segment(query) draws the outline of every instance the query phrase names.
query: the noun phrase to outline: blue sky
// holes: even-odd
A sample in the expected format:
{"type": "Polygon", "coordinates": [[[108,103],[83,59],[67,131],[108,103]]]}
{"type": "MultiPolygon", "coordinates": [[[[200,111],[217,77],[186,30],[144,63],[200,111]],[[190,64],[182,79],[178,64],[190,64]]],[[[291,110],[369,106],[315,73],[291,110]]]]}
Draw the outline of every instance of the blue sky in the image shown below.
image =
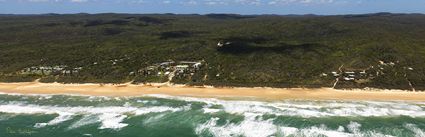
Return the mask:
{"type": "Polygon", "coordinates": [[[29,14],[52,13],[108,13],[112,12],[117,13],[167,13],[190,14],[195,13],[199,14],[216,13],[256,14],[319,14],[323,15],[336,14],[356,14],[382,12],[407,13],[425,13],[425,0],[0,0],[0,14],[29,14]]]}

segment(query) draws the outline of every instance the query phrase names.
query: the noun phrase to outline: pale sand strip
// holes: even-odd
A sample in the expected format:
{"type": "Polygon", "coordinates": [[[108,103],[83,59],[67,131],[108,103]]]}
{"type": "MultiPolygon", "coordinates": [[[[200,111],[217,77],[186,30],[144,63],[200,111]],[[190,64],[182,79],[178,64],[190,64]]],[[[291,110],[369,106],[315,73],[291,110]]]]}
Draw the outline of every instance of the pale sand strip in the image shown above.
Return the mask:
{"type": "Polygon", "coordinates": [[[69,84],[49,83],[28,82],[24,83],[0,83],[0,92],[7,93],[32,94],[73,94],[82,95],[105,96],[140,96],[154,94],[160,94],[176,96],[204,97],[227,98],[251,98],[263,100],[303,99],[322,100],[366,100],[389,101],[394,101],[398,100],[407,101],[425,101],[425,92],[412,92],[396,90],[337,90],[329,88],[310,89],[292,88],[294,89],[272,88],[224,88],[202,87],[190,87],[179,85],[175,86],[161,85],[156,85],[152,86],[127,84],[115,85],[108,84],[104,85],[96,84],[69,84]]]}

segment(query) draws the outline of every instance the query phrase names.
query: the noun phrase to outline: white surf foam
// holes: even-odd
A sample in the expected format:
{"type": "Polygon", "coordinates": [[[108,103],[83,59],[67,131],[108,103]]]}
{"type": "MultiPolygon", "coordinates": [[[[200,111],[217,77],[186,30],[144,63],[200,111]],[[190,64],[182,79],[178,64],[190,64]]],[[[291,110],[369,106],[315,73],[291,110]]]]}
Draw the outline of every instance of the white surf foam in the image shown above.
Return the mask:
{"type": "Polygon", "coordinates": [[[412,131],[414,134],[415,132],[415,137],[425,137],[425,132],[421,129],[416,126],[418,125],[410,124],[411,123],[403,125],[408,129],[412,131]]]}
{"type": "MultiPolygon", "coordinates": [[[[293,127],[287,127],[283,126],[279,127],[273,124],[273,119],[263,120],[261,119],[264,114],[271,114],[285,116],[318,117],[340,116],[344,117],[351,116],[362,116],[366,117],[375,116],[398,116],[425,117],[425,112],[421,105],[415,103],[399,102],[353,101],[319,101],[297,100],[292,100],[276,102],[244,101],[230,101],[220,100],[213,98],[203,98],[181,97],[162,95],[148,95],[151,97],[163,98],[177,100],[181,100],[191,102],[202,102],[206,104],[203,108],[204,113],[214,113],[220,111],[224,111],[228,113],[242,115],[244,116],[244,120],[238,124],[228,122],[223,125],[217,125],[218,118],[213,118],[197,127],[195,132],[199,135],[210,134],[217,137],[244,136],[249,137],[289,136],[303,136],[310,137],[318,136],[341,137],[391,137],[391,135],[387,135],[374,131],[360,131],[361,124],[355,122],[351,122],[347,125],[338,127],[338,129],[330,129],[325,126],[314,126],[300,129],[293,127]],[[215,104],[223,107],[222,109],[212,108],[215,104]]],[[[421,133],[419,130],[412,128],[415,132],[421,133]]]]}
{"type": "Polygon", "coordinates": [[[73,114],[69,113],[61,113],[63,114],[59,114],[59,116],[58,116],[52,120],[46,123],[36,123],[34,127],[39,128],[45,127],[47,126],[56,125],[63,122],[67,121],[73,118],[73,114]]]}
{"type": "Polygon", "coordinates": [[[308,127],[299,129],[300,128],[281,126],[277,126],[273,124],[272,120],[264,120],[253,117],[249,117],[238,124],[228,122],[223,125],[218,125],[217,122],[220,118],[213,118],[206,122],[197,126],[195,132],[199,135],[211,134],[215,137],[231,137],[235,136],[254,137],[290,137],[294,136],[311,137],[327,136],[328,137],[392,137],[391,135],[387,135],[373,131],[369,131],[361,132],[359,128],[361,125],[352,121],[348,126],[344,126],[355,132],[345,132],[344,127],[340,126],[337,130],[330,129],[324,125],[308,127]]]}
{"type": "Polygon", "coordinates": [[[129,124],[121,123],[126,117],[128,116],[117,113],[107,113],[99,116],[99,120],[102,121],[102,124],[100,128],[98,129],[120,129],[127,126],[129,124]]]}
{"type": "Polygon", "coordinates": [[[222,105],[224,111],[230,113],[235,114],[254,113],[259,115],[268,114],[272,114],[284,116],[318,117],[341,116],[362,116],[366,117],[375,116],[398,116],[421,117],[425,117],[425,108],[419,104],[404,102],[388,102],[366,101],[318,101],[298,100],[294,100],[275,102],[246,101],[230,101],[220,100],[213,98],[202,98],[182,97],[163,95],[147,95],[153,97],[180,100],[191,102],[202,102],[208,104],[204,109],[205,112],[209,112],[209,106],[216,105],[222,105]]]}
{"type": "Polygon", "coordinates": [[[216,113],[222,110],[218,109],[206,108],[205,108],[203,108],[204,113],[216,113]]]}
{"type": "Polygon", "coordinates": [[[166,114],[161,114],[154,116],[150,117],[147,119],[143,121],[143,125],[148,125],[152,123],[155,123],[161,120],[165,115],[166,114]]]}
{"type": "Polygon", "coordinates": [[[69,129],[73,129],[88,125],[92,124],[97,123],[100,121],[99,116],[95,115],[86,115],[84,116],[79,120],[71,124],[68,128],[69,129]]]}
{"type": "Polygon", "coordinates": [[[271,122],[273,121],[267,121],[255,120],[255,118],[251,117],[249,118],[251,119],[242,121],[240,124],[228,123],[222,126],[218,126],[216,122],[220,119],[218,118],[213,118],[207,122],[198,126],[195,130],[198,135],[200,135],[206,132],[210,132],[213,136],[218,137],[244,136],[245,137],[267,137],[272,135],[277,132],[278,127],[271,122]]]}
{"type": "MultiPolygon", "coordinates": [[[[143,107],[138,108],[136,107],[118,107],[120,106],[112,107],[67,107],[49,106],[45,106],[22,104],[7,104],[5,105],[0,105],[0,112],[6,113],[23,114],[58,114],[59,116],[50,121],[46,123],[36,123],[34,127],[40,128],[46,126],[55,125],[71,119],[76,115],[88,115],[97,117],[97,122],[102,123],[100,129],[119,129],[128,125],[121,122],[128,117],[127,114],[138,115],[142,115],[150,113],[173,112],[189,109],[186,107],[175,108],[163,106],[143,107]]],[[[77,127],[93,123],[93,121],[89,122],[85,122],[84,120],[87,120],[87,117],[71,125],[70,128],[77,128],[77,127]]]]}

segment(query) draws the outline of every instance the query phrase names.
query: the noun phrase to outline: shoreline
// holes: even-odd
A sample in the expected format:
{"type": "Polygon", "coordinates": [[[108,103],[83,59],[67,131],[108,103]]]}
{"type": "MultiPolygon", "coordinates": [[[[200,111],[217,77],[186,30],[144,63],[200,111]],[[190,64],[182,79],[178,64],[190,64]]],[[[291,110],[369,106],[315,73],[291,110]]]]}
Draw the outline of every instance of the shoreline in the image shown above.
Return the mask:
{"type": "Polygon", "coordinates": [[[197,86],[175,85],[168,83],[152,83],[144,85],[137,85],[128,83],[122,84],[96,84],[92,83],[78,84],[43,83],[42,83],[36,81],[34,82],[10,83],[0,83],[0,93],[11,94],[39,94],[60,95],[64,94],[69,95],[109,96],[126,97],[134,97],[150,95],[156,95],[160,94],[165,95],[191,97],[211,98],[232,99],[249,99],[273,101],[289,99],[322,100],[342,100],[365,101],[425,101],[425,92],[412,92],[400,90],[368,89],[360,89],[344,90],[328,88],[281,88],[259,87],[250,88],[242,87],[227,87],[197,86]]]}

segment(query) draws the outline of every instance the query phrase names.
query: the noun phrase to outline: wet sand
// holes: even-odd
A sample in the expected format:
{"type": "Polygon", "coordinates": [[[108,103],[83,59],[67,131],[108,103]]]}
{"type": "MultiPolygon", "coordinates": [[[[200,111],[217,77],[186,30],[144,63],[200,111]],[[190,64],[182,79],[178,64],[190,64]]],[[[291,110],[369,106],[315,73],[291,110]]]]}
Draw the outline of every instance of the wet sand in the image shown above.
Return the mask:
{"type": "Polygon", "coordinates": [[[193,87],[181,85],[174,85],[156,84],[144,85],[122,84],[117,85],[107,84],[103,85],[99,84],[68,84],[50,83],[28,82],[23,83],[0,83],[0,92],[5,93],[32,94],[68,94],[81,95],[104,96],[127,96],[131,97],[136,96],[142,96],[155,94],[159,94],[176,96],[180,96],[214,98],[230,98],[234,99],[243,98],[249,98],[263,100],[305,99],[316,100],[365,100],[388,101],[425,101],[425,92],[413,92],[398,90],[338,90],[330,88],[305,89],[299,88],[292,88],[288,89],[280,88],[226,88],[204,87],[193,87]]]}

